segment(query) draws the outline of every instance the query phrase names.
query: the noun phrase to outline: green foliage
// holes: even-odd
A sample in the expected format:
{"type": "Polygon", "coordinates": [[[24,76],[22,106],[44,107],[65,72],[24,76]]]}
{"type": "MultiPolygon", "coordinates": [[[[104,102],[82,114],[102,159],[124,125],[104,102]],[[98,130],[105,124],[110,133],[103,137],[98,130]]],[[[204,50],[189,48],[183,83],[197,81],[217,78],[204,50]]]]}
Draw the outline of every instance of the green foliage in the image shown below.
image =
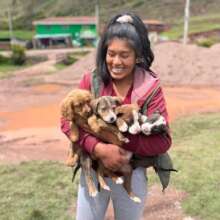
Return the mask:
{"type": "Polygon", "coordinates": [[[213,39],[209,38],[201,38],[203,39],[198,39],[196,42],[197,45],[203,47],[207,47],[208,48],[212,46],[214,43],[215,45],[215,41],[213,39]]]}
{"type": "Polygon", "coordinates": [[[9,59],[6,57],[0,54],[0,64],[7,63],[8,63],[9,59]]]}
{"type": "Polygon", "coordinates": [[[25,62],[26,61],[25,48],[21,46],[17,45],[12,45],[12,53],[11,60],[12,58],[12,63],[16,65],[23,65],[25,62]]]}

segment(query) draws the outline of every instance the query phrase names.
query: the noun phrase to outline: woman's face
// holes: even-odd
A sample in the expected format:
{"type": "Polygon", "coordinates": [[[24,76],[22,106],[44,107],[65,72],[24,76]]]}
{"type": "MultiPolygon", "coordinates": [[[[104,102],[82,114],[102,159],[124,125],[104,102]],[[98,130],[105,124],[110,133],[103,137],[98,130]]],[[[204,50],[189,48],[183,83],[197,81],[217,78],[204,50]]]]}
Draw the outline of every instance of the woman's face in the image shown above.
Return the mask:
{"type": "Polygon", "coordinates": [[[110,42],[107,49],[106,60],[107,67],[110,74],[113,80],[121,80],[129,77],[134,74],[133,73],[134,68],[136,63],[136,55],[134,50],[129,44],[127,40],[117,38],[113,38],[110,42]]]}

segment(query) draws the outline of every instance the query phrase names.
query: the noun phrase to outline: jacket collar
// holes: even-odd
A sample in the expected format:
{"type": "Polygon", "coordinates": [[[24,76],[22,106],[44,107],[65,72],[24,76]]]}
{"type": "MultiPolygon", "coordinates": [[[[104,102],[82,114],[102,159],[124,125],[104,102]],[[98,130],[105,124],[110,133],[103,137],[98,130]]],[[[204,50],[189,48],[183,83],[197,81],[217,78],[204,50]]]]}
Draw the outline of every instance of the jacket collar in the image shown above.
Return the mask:
{"type": "MultiPolygon", "coordinates": [[[[146,99],[146,98],[151,92],[154,88],[157,83],[159,83],[159,79],[151,75],[150,71],[146,71],[145,69],[138,67],[136,67],[135,70],[133,89],[131,95],[131,102],[133,103],[137,102],[140,107],[143,104],[146,99]]],[[[111,95],[112,93],[113,85],[111,81],[107,86],[103,87],[105,86],[101,85],[101,91],[100,95],[104,96],[105,95],[111,95]]]]}

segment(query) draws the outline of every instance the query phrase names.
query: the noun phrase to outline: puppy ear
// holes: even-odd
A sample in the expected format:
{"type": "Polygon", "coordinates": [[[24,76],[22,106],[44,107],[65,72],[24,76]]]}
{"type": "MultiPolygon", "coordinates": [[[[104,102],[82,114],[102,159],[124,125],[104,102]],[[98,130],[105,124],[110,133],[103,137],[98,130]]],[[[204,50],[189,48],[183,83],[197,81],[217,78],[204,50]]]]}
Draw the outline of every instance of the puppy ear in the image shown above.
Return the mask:
{"type": "Polygon", "coordinates": [[[90,105],[92,109],[93,113],[95,113],[96,115],[99,103],[99,99],[93,99],[92,101],[91,99],[90,105]]]}
{"type": "Polygon", "coordinates": [[[111,103],[117,105],[115,106],[120,106],[122,103],[123,102],[122,98],[115,96],[114,97],[113,95],[112,100],[114,103],[111,103]]]}
{"type": "Polygon", "coordinates": [[[117,106],[114,111],[115,111],[116,116],[117,115],[120,114],[124,112],[123,109],[124,109],[123,106],[117,106]]]}
{"type": "Polygon", "coordinates": [[[140,109],[139,104],[138,106],[137,102],[131,104],[133,109],[137,111],[141,110],[140,109]]]}
{"type": "Polygon", "coordinates": [[[64,99],[64,100],[61,104],[61,113],[62,117],[70,121],[73,120],[74,110],[72,105],[72,101],[68,99],[64,99]]]}

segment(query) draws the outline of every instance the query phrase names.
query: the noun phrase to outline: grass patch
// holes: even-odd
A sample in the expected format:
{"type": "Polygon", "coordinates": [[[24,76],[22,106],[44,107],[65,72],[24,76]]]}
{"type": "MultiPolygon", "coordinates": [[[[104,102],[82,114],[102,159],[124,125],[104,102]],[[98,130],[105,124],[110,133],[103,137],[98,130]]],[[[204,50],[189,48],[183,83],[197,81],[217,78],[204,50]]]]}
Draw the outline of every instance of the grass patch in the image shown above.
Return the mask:
{"type": "Polygon", "coordinates": [[[13,71],[24,68],[24,66],[16,65],[13,64],[10,58],[6,57],[4,57],[0,55],[0,79],[7,78],[13,76],[13,71]]]}
{"type": "Polygon", "coordinates": [[[19,70],[23,69],[27,67],[29,67],[38,63],[46,61],[48,59],[45,57],[26,57],[25,64],[19,65],[17,65],[13,63],[11,58],[9,57],[4,56],[0,55],[0,79],[8,78],[12,76],[13,76],[13,72],[19,70]]]}
{"type": "MultiPolygon", "coordinates": [[[[204,32],[210,31],[213,30],[220,29],[220,16],[217,14],[211,14],[213,15],[199,16],[195,16],[190,18],[189,27],[189,34],[204,32]]],[[[176,40],[182,37],[183,35],[183,26],[184,28],[183,20],[178,20],[169,31],[162,33],[162,36],[166,36],[167,37],[171,40],[176,40]]]]}
{"type": "Polygon", "coordinates": [[[209,114],[207,115],[201,115],[180,120],[179,120],[173,124],[172,128],[174,136],[174,146],[172,153],[175,164],[180,171],[179,174],[174,176],[173,180],[175,186],[181,188],[189,193],[189,197],[183,202],[184,209],[189,213],[195,216],[199,216],[203,219],[209,220],[220,219],[219,205],[220,203],[220,190],[219,186],[220,182],[220,165],[219,161],[220,155],[220,114],[209,114]]]}
{"type": "MultiPolygon", "coordinates": [[[[14,30],[13,33],[14,37],[24,40],[32,40],[33,37],[35,33],[34,31],[24,30],[14,30]]],[[[0,33],[0,39],[3,38],[10,38],[10,34],[8,30],[1,30],[0,33]]]]}
{"type": "Polygon", "coordinates": [[[54,219],[59,220],[73,220],[73,206],[75,202],[78,180],[73,183],[71,181],[71,169],[55,162],[26,162],[19,165],[0,166],[0,195],[1,193],[0,202],[0,213],[1,219],[20,220],[28,220],[33,219],[46,220],[50,220],[54,219]]]}
{"type": "Polygon", "coordinates": [[[209,220],[220,219],[219,205],[220,203],[220,165],[219,161],[220,155],[220,114],[203,114],[201,115],[196,115],[192,117],[183,118],[177,121],[172,124],[173,138],[173,146],[170,153],[173,159],[175,168],[176,168],[180,171],[176,174],[172,174],[172,184],[179,189],[186,191],[188,195],[187,199],[183,201],[183,207],[185,212],[193,216],[198,216],[202,219],[209,220]]]}
{"type": "Polygon", "coordinates": [[[56,63],[55,66],[57,70],[61,70],[65,69],[68,65],[66,65],[62,63],[56,63]]]}
{"type": "Polygon", "coordinates": [[[75,52],[67,54],[64,56],[63,57],[61,61],[55,64],[56,69],[58,70],[62,70],[64,69],[70,65],[74,64],[77,60],[83,57],[87,54],[88,54],[89,51],[77,51],[79,52],[75,52]]]}

